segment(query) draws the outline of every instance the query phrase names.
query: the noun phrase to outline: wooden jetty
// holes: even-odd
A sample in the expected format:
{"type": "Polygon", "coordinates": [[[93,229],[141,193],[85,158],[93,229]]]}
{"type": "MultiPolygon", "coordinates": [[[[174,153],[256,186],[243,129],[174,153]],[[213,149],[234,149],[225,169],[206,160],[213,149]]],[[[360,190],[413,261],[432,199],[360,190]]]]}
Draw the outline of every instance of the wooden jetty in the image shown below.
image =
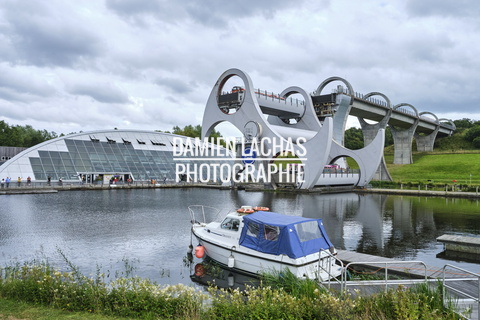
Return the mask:
{"type": "Polygon", "coordinates": [[[344,290],[354,296],[359,295],[369,295],[400,287],[408,287],[422,283],[426,283],[433,288],[438,286],[439,282],[443,284],[444,296],[449,298],[456,303],[457,312],[469,319],[480,319],[480,310],[479,306],[480,290],[480,274],[473,273],[454,266],[447,265],[441,268],[427,265],[420,261],[402,261],[344,250],[337,250],[337,257],[347,269],[347,273],[352,275],[349,280],[343,279],[345,281],[324,281],[322,284],[334,290],[344,290]],[[358,280],[355,275],[362,274],[375,274],[379,280],[358,280]]]}
{"type": "Polygon", "coordinates": [[[445,234],[437,238],[437,242],[441,242],[444,244],[445,250],[477,255],[480,257],[480,237],[457,235],[449,234],[445,234]]]}

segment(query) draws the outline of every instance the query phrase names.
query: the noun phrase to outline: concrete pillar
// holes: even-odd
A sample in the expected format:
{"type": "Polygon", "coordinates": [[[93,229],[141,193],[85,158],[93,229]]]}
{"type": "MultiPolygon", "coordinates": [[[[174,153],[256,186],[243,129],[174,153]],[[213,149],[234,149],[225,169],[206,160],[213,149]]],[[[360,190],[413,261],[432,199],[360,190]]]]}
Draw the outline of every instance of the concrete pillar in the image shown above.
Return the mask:
{"type": "Polygon", "coordinates": [[[421,116],[425,114],[429,114],[434,117],[437,125],[434,131],[428,135],[420,135],[417,133],[414,134],[415,140],[416,138],[417,151],[422,152],[429,152],[433,151],[434,143],[437,135],[440,128],[440,122],[437,116],[434,114],[430,112],[421,112],[419,115],[421,116]]]}
{"type": "Polygon", "coordinates": [[[410,128],[406,129],[395,128],[394,126],[390,125],[390,127],[394,141],[394,164],[413,164],[412,151],[412,146],[413,138],[414,134],[419,122],[419,114],[416,108],[409,104],[403,103],[397,105],[393,108],[394,110],[403,106],[407,106],[413,109],[416,115],[416,119],[410,128]]]}
{"type": "Polygon", "coordinates": [[[417,151],[422,152],[429,152],[433,151],[434,145],[435,140],[438,132],[438,126],[437,129],[430,134],[428,135],[422,136],[416,133],[414,134],[415,140],[416,138],[417,151]]]}
{"type": "Polygon", "coordinates": [[[413,164],[412,152],[412,148],[413,136],[415,131],[416,125],[408,129],[403,130],[397,129],[391,125],[390,127],[394,141],[394,159],[393,164],[413,164]]]}

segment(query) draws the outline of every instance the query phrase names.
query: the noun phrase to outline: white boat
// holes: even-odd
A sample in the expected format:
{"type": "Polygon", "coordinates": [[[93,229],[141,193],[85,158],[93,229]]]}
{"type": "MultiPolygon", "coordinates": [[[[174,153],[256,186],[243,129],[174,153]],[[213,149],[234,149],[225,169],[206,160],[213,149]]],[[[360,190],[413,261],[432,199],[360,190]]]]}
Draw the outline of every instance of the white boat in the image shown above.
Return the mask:
{"type": "Polygon", "coordinates": [[[196,249],[196,256],[201,257],[203,252],[213,260],[234,270],[250,274],[257,275],[262,272],[280,272],[288,268],[295,275],[299,278],[317,279],[323,281],[340,276],[343,269],[336,262],[335,256],[336,252],[326,233],[321,219],[313,219],[270,212],[267,208],[255,208],[244,206],[240,209],[230,212],[222,219],[215,221],[209,222],[208,215],[216,208],[195,205],[189,207],[192,224],[192,234],[198,239],[199,245],[196,249]]]}

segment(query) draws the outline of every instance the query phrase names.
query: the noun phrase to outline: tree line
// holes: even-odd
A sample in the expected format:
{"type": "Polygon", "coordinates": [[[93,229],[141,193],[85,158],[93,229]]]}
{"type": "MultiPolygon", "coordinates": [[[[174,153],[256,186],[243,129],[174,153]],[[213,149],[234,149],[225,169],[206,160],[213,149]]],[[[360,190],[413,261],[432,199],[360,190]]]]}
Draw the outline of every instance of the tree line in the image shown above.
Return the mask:
{"type": "MultiPolygon", "coordinates": [[[[466,118],[452,121],[456,127],[456,129],[450,137],[436,138],[434,148],[440,150],[467,150],[480,149],[480,121],[473,120],[466,118]]],[[[356,150],[364,147],[363,133],[360,128],[353,127],[346,130],[344,134],[344,146],[350,149],[356,150]]],[[[387,126],[385,133],[385,147],[388,147],[394,144],[393,136],[389,127],[387,126]]],[[[415,144],[411,147],[415,148],[415,144]]]]}
{"type": "MultiPolygon", "coordinates": [[[[49,132],[46,130],[37,130],[29,125],[22,126],[18,125],[9,125],[4,121],[0,121],[0,146],[23,147],[28,148],[51,139],[59,137],[55,132],[49,132]]],[[[435,147],[443,150],[450,149],[480,149],[480,121],[465,118],[453,121],[456,127],[456,129],[452,136],[435,140],[435,147]]],[[[345,147],[354,150],[364,148],[363,133],[360,128],[353,127],[346,130],[344,134],[344,141],[345,147]]],[[[171,133],[194,138],[201,137],[202,125],[187,125],[182,128],[178,126],[174,126],[171,132],[158,130],[156,131],[160,132],[171,133]]],[[[385,147],[393,145],[394,141],[389,127],[387,127],[385,133],[385,147]]],[[[221,133],[215,130],[213,130],[210,136],[214,138],[221,137],[221,133]]],[[[59,135],[64,137],[64,134],[59,135]]]]}
{"type": "Polygon", "coordinates": [[[0,123],[0,146],[17,147],[23,147],[28,148],[43,142],[57,137],[57,134],[54,132],[49,132],[46,130],[35,130],[32,126],[28,125],[23,126],[17,125],[8,125],[3,119],[0,123]]]}

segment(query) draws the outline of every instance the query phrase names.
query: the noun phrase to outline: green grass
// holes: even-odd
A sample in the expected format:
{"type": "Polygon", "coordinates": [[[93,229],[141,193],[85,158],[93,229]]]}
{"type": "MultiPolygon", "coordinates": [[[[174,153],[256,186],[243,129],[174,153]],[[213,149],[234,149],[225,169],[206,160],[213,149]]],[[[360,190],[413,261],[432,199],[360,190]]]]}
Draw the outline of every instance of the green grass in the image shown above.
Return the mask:
{"type": "Polygon", "coordinates": [[[45,306],[38,305],[21,301],[3,298],[0,298],[0,320],[32,319],[39,320],[55,320],[59,319],[76,320],[103,320],[124,319],[128,318],[121,318],[117,316],[113,317],[99,314],[95,314],[84,312],[72,312],[45,306]]]}
{"type": "Polygon", "coordinates": [[[403,165],[393,165],[393,154],[386,154],[385,157],[388,169],[394,181],[401,183],[424,183],[437,184],[480,185],[480,153],[476,152],[469,153],[465,151],[461,153],[414,153],[413,158],[413,164],[403,165]]]}
{"type": "Polygon", "coordinates": [[[33,265],[25,264],[2,268],[0,280],[0,319],[16,320],[21,319],[154,319],[430,319],[435,320],[460,318],[454,313],[452,305],[443,306],[441,296],[442,288],[431,289],[426,286],[412,289],[402,288],[365,297],[354,298],[350,295],[332,292],[321,288],[314,280],[300,280],[285,272],[263,277],[264,283],[257,287],[249,287],[244,291],[209,287],[209,296],[204,292],[180,285],[161,287],[145,279],[134,278],[120,278],[110,283],[105,283],[100,273],[90,279],[76,272],[60,272],[43,263],[37,263],[33,265]]]}

